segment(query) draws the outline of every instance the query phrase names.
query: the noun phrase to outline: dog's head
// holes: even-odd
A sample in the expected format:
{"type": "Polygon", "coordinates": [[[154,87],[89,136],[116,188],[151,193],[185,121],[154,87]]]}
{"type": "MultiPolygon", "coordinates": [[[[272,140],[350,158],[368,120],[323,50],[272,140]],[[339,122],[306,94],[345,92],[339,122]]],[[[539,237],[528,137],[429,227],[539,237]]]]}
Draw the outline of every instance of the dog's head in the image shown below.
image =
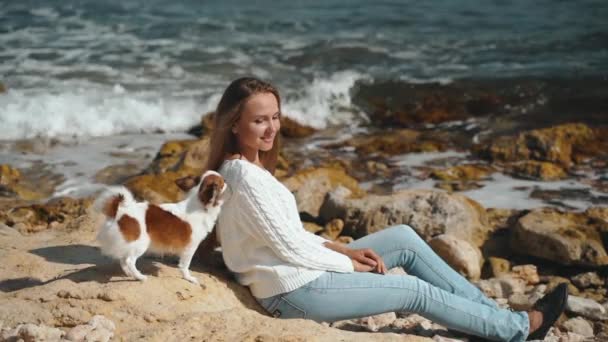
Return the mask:
{"type": "Polygon", "coordinates": [[[222,176],[214,171],[210,170],[205,172],[202,176],[189,176],[176,180],[176,183],[181,190],[188,192],[197,185],[198,189],[197,195],[202,205],[206,208],[218,206],[222,204],[222,200],[221,197],[227,187],[222,176]]]}

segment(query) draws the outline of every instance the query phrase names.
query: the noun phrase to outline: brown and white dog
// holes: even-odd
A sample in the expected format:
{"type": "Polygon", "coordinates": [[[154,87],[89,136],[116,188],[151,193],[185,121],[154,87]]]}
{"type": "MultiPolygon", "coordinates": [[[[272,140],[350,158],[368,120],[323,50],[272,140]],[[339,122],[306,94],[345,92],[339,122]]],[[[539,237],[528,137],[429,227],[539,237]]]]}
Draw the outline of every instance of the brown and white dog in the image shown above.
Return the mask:
{"type": "Polygon", "coordinates": [[[207,171],[201,176],[178,179],[175,183],[188,194],[183,201],[158,205],[135,201],[131,192],[124,187],[113,187],[100,196],[94,206],[106,215],[107,219],[97,236],[102,253],[119,260],[121,267],[126,274],[142,281],[148,278],[136,269],[136,260],[148,250],[159,254],[168,253],[179,255],[179,267],[184,278],[193,283],[198,284],[198,280],[190,274],[189,267],[193,256],[200,242],[212,231],[223,203],[222,195],[227,187],[221,175],[214,171],[207,171]]]}

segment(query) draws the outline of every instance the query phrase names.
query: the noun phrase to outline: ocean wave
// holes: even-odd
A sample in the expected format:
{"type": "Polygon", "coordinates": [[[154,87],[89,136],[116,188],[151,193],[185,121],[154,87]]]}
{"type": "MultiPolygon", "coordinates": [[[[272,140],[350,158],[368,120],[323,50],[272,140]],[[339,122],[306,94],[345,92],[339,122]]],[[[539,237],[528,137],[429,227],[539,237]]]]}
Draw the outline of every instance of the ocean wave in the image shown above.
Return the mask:
{"type": "Polygon", "coordinates": [[[125,133],[173,132],[185,130],[200,121],[202,105],[190,98],[163,98],[141,97],[127,92],[118,85],[113,91],[81,91],[63,92],[56,94],[47,93],[33,94],[13,89],[0,97],[0,133],[3,139],[9,140],[40,137],[103,136],[125,133]]]}

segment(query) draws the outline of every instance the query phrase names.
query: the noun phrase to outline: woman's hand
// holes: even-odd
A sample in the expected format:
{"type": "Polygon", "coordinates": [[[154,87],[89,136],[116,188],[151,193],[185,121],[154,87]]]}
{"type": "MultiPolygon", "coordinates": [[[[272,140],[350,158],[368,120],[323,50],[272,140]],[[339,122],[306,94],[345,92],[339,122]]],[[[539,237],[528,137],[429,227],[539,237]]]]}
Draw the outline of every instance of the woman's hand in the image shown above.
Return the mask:
{"type": "Polygon", "coordinates": [[[349,249],[345,250],[345,255],[349,256],[353,262],[354,269],[358,272],[368,272],[373,271],[381,274],[385,274],[387,270],[385,265],[383,259],[370,248],[364,249],[349,249]]]}
{"type": "Polygon", "coordinates": [[[353,264],[355,272],[376,272],[384,275],[387,271],[386,267],[382,258],[369,248],[361,249],[352,249],[343,244],[336,242],[328,242],[323,243],[326,247],[349,257],[353,264]]]}

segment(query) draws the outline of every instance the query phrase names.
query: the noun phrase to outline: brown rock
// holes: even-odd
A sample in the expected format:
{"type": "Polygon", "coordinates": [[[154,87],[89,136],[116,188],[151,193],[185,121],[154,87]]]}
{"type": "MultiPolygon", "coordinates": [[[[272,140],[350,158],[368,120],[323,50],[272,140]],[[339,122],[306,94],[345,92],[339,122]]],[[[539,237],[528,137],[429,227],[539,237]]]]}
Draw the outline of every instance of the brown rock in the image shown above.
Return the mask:
{"type": "Polygon", "coordinates": [[[533,160],[551,162],[555,163],[567,168],[575,161],[573,158],[573,149],[584,149],[583,146],[595,140],[596,136],[594,130],[583,124],[564,124],[558,126],[542,129],[524,132],[515,137],[511,136],[505,136],[495,139],[487,146],[476,146],[475,150],[481,156],[489,159],[493,161],[504,161],[508,162],[524,160],[533,160]]]}
{"type": "MultiPolygon", "coordinates": [[[[125,185],[133,194],[137,198],[141,200],[145,200],[155,204],[171,202],[176,202],[183,199],[184,193],[179,189],[175,183],[177,179],[190,175],[185,172],[179,172],[169,171],[161,174],[147,174],[134,177],[128,180],[125,185]]],[[[197,174],[193,172],[192,175],[197,174]]]]}
{"type": "Polygon", "coordinates": [[[7,91],[7,87],[1,82],[0,83],[0,94],[3,93],[5,93],[7,91]]]}
{"type": "Polygon", "coordinates": [[[294,194],[297,202],[298,208],[301,213],[307,213],[313,217],[317,217],[324,198],[327,193],[339,186],[347,187],[355,196],[361,196],[364,192],[359,186],[357,181],[346,173],[343,169],[323,167],[319,168],[306,169],[299,171],[294,175],[282,181],[285,186],[294,194]]]}
{"type": "Polygon", "coordinates": [[[346,142],[348,146],[352,146],[360,153],[368,154],[377,153],[385,155],[395,155],[416,152],[435,152],[447,149],[449,142],[442,136],[433,135],[432,133],[422,133],[418,131],[407,129],[401,129],[392,131],[376,133],[376,134],[357,137],[350,139],[346,142]]]}
{"type": "Polygon", "coordinates": [[[529,265],[524,265],[514,266],[511,271],[511,274],[515,277],[519,278],[525,281],[529,285],[538,284],[540,280],[538,274],[536,265],[527,264],[529,265]]]}
{"type": "Polygon", "coordinates": [[[129,178],[139,173],[140,169],[137,165],[130,163],[118,165],[111,165],[104,168],[98,171],[94,176],[95,182],[110,185],[114,185],[121,184],[129,178]]]}
{"type": "Polygon", "coordinates": [[[566,265],[577,265],[598,266],[608,264],[608,256],[604,248],[600,232],[603,226],[589,221],[586,215],[577,213],[564,213],[551,209],[537,209],[520,218],[513,232],[511,247],[521,253],[551,260],[566,265]]]}
{"type": "Polygon", "coordinates": [[[507,260],[502,258],[494,257],[489,257],[488,260],[491,269],[492,275],[493,277],[497,277],[501,275],[509,273],[510,269],[510,262],[507,260]]]}
{"type": "Polygon", "coordinates": [[[303,225],[304,229],[314,234],[324,230],[324,228],[323,227],[311,222],[303,222],[303,225]]]}
{"type": "Polygon", "coordinates": [[[435,237],[430,240],[429,244],[433,250],[453,268],[458,272],[469,279],[474,280],[479,280],[481,273],[481,267],[483,260],[481,253],[478,248],[472,245],[468,242],[449,235],[444,234],[435,237]]]}
{"type": "Polygon", "coordinates": [[[390,195],[371,195],[358,199],[348,197],[349,191],[343,188],[338,188],[327,196],[320,210],[320,215],[325,221],[334,218],[342,218],[345,224],[344,234],[358,238],[397,224],[405,224],[410,226],[427,241],[438,235],[449,234],[469,242],[475,246],[479,247],[487,237],[488,233],[487,221],[484,208],[476,202],[464,196],[436,191],[422,190],[403,191],[390,195]]]}
{"type": "Polygon", "coordinates": [[[431,172],[431,177],[441,180],[446,181],[462,181],[483,180],[488,178],[495,170],[493,167],[485,165],[479,164],[469,164],[465,165],[460,165],[445,169],[441,170],[435,170],[431,172]]]}
{"type": "Polygon", "coordinates": [[[344,223],[341,219],[337,218],[328,222],[325,226],[324,231],[320,234],[325,238],[331,240],[336,240],[341,233],[344,227],[344,223]]]}
{"type": "Polygon", "coordinates": [[[520,162],[510,163],[506,165],[508,172],[517,177],[529,179],[534,179],[547,180],[549,181],[563,179],[568,177],[568,175],[560,165],[548,162],[543,162],[530,160],[520,162]]]}
{"type": "Polygon", "coordinates": [[[280,130],[283,136],[293,138],[303,138],[311,135],[316,132],[316,129],[314,128],[298,122],[297,121],[286,116],[281,116],[281,126],[280,130]]]}

